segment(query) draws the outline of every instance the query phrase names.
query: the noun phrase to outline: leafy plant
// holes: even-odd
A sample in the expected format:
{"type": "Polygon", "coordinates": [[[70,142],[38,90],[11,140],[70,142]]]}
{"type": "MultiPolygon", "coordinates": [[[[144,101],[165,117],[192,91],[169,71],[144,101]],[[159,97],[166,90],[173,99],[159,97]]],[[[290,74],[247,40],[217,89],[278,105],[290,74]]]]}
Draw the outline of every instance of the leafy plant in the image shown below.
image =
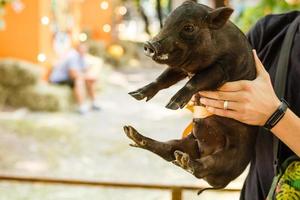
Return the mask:
{"type": "Polygon", "coordinates": [[[298,10],[300,9],[300,5],[299,4],[293,5],[287,3],[286,1],[282,0],[262,0],[259,4],[253,7],[246,8],[241,14],[240,16],[239,16],[234,20],[239,27],[240,28],[245,32],[249,31],[249,30],[253,24],[254,25],[257,20],[262,17],[269,14],[273,13],[274,14],[282,13],[294,10],[298,10]]]}

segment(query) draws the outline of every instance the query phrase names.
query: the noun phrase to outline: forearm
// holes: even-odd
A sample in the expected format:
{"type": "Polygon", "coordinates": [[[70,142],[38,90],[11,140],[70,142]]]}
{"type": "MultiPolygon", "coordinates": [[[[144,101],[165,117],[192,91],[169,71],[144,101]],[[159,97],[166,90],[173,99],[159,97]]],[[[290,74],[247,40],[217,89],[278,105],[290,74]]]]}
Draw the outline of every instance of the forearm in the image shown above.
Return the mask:
{"type": "Polygon", "coordinates": [[[289,108],[286,113],[282,119],[277,123],[275,127],[273,127],[271,131],[275,135],[284,143],[294,152],[299,156],[300,156],[300,118],[295,115],[289,108]]]}

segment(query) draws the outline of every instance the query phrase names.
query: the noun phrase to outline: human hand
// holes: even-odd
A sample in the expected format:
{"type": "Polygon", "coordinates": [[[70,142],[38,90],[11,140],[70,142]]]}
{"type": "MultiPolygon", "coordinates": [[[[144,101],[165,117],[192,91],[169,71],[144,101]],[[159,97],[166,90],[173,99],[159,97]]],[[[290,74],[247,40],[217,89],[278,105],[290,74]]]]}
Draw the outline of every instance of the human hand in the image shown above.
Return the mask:
{"type": "Polygon", "coordinates": [[[256,125],[263,126],[268,119],[273,114],[280,104],[280,102],[276,95],[272,86],[270,78],[268,73],[265,69],[263,65],[257,56],[256,52],[254,49],[253,52],[256,65],[257,75],[256,79],[252,81],[246,80],[237,81],[233,82],[229,82],[225,84],[216,91],[206,91],[200,92],[201,97],[200,102],[205,105],[207,109],[210,113],[225,117],[232,118],[244,123],[251,125],[256,125]],[[224,108],[224,100],[228,101],[228,105],[226,111],[224,108]]]}

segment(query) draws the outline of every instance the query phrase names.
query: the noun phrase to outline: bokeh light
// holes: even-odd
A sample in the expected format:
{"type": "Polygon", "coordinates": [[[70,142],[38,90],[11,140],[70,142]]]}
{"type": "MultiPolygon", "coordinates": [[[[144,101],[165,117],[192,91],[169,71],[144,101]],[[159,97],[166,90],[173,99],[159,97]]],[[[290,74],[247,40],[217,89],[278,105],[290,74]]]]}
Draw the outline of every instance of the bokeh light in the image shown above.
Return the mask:
{"type": "Polygon", "coordinates": [[[84,42],[86,41],[88,37],[86,33],[80,33],[78,37],[79,39],[79,41],[84,42]]]}
{"type": "Polygon", "coordinates": [[[45,16],[44,15],[41,19],[41,23],[44,25],[48,25],[50,22],[50,21],[49,17],[45,16]]]}
{"type": "Polygon", "coordinates": [[[100,4],[100,8],[104,10],[107,10],[109,6],[109,3],[106,1],[102,1],[100,4]]]}
{"type": "Polygon", "coordinates": [[[47,59],[46,55],[43,53],[39,53],[37,57],[37,60],[40,62],[45,62],[47,59]]]}
{"type": "Polygon", "coordinates": [[[123,15],[125,15],[127,12],[127,8],[125,6],[121,6],[117,8],[117,10],[118,14],[123,15]]]}
{"type": "Polygon", "coordinates": [[[105,24],[105,26],[104,24],[102,28],[104,32],[109,33],[111,30],[111,25],[107,24],[105,24]]]}

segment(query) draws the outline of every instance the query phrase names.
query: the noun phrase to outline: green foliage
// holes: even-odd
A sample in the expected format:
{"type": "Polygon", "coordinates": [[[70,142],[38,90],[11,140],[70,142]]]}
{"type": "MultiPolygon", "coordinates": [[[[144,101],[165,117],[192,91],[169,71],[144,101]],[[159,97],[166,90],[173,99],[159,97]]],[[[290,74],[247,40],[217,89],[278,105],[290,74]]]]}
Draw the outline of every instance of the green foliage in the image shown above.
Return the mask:
{"type": "Polygon", "coordinates": [[[287,12],[294,10],[298,10],[300,9],[300,5],[299,4],[295,5],[291,5],[287,3],[283,0],[262,0],[257,6],[246,8],[238,18],[234,20],[239,27],[240,28],[245,32],[249,31],[250,28],[262,17],[269,14],[275,14],[287,12]]]}

